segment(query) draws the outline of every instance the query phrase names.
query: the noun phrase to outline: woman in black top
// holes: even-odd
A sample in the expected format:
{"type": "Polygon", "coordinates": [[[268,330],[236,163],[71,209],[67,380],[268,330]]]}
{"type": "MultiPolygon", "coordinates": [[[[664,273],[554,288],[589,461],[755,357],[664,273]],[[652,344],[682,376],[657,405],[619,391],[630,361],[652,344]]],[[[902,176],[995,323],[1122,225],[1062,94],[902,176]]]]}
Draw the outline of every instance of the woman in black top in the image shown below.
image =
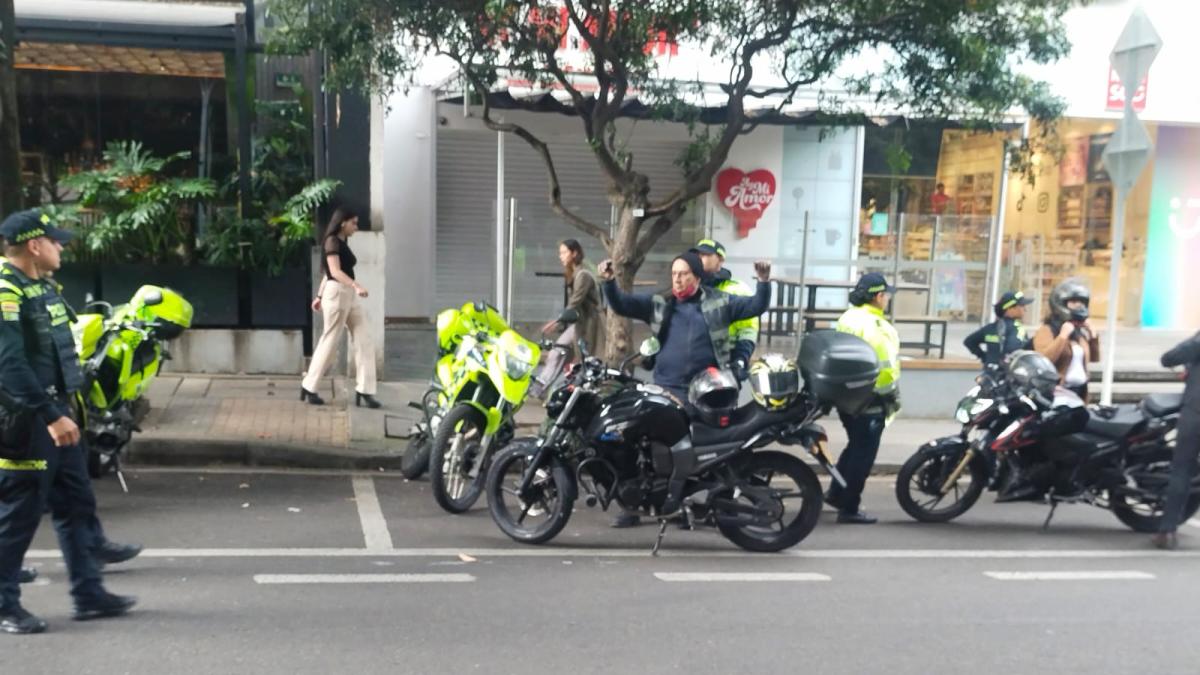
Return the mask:
{"type": "Polygon", "coordinates": [[[334,213],[322,239],[322,267],[324,277],[312,306],[313,310],[323,312],[324,330],[315,349],[309,369],[302,383],[300,399],[319,406],[325,402],[316,394],[320,379],[324,376],[337,349],[343,329],[348,329],[355,354],[356,372],[356,404],[378,409],[381,405],[375,397],[376,389],[375,356],[366,323],[365,314],[358,299],[368,297],[368,291],[355,280],[354,268],[357,260],[346,240],[359,230],[357,214],[347,207],[339,207],[334,213]]]}

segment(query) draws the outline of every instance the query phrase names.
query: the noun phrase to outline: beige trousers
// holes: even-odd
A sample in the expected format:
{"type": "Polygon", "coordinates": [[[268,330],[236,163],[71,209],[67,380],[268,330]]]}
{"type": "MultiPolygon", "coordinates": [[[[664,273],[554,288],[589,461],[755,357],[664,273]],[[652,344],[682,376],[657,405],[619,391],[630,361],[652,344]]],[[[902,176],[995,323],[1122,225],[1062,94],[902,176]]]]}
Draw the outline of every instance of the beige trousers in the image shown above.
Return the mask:
{"type": "Polygon", "coordinates": [[[356,392],[375,396],[377,387],[374,350],[368,331],[365,315],[357,295],[352,287],[330,280],[325,285],[322,295],[322,310],[324,321],[324,329],[316,347],[307,373],[302,383],[303,389],[317,393],[320,379],[324,376],[337,352],[343,329],[348,329],[356,366],[356,392]]]}

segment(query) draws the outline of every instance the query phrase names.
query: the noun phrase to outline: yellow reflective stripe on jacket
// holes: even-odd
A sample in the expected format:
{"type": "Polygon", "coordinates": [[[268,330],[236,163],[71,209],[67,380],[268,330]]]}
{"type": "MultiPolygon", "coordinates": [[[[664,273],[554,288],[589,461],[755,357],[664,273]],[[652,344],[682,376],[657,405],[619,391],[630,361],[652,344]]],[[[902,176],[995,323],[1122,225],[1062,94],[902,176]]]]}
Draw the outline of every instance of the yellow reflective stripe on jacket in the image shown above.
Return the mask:
{"type": "MultiPolygon", "coordinates": [[[[730,324],[729,332],[731,338],[734,342],[746,340],[756,343],[759,335],[760,321],[758,317],[736,321],[730,324]]],[[[754,292],[744,283],[734,279],[728,279],[717,284],[715,288],[730,295],[743,296],[753,296],[754,292]]]]}
{"type": "Polygon", "coordinates": [[[47,460],[12,460],[0,458],[0,470],[31,471],[42,471],[47,469],[47,460]]]}
{"type": "Polygon", "coordinates": [[[891,393],[897,389],[900,376],[900,366],[899,359],[900,341],[896,329],[887,321],[882,310],[872,305],[865,304],[857,307],[852,307],[842,314],[834,326],[836,330],[858,336],[868,343],[875,351],[880,364],[880,373],[877,379],[875,388],[878,393],[891,393]]]}

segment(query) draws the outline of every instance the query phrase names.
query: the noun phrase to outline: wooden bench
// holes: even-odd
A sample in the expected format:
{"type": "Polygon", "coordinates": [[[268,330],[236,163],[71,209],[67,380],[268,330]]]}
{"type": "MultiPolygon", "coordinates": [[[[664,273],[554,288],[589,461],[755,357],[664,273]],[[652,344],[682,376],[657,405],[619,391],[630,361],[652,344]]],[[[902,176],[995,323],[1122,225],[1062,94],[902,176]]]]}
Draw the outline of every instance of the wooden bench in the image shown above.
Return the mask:
{"type": "MultiPolygon", "coordinates": [[[[894,325],[922,325],[924,330],[924,339],[920,341],[901,341],[901,347],[911,349],[921,349],[927,357],[933,349],[938,349],[940,359],[945,357],[945,344],[947,335],[948,320],[935,316],[900,316],[891,320],[894,325]],[[933,326],[940,327],[937,343],[933,339],[933,326]]],[[[841,315],[844,310],[822,310],[805,314],[803,318],[804,332],[809,333],[816,329],[819,323],[823,327],[831,327],[841,315]]]]}

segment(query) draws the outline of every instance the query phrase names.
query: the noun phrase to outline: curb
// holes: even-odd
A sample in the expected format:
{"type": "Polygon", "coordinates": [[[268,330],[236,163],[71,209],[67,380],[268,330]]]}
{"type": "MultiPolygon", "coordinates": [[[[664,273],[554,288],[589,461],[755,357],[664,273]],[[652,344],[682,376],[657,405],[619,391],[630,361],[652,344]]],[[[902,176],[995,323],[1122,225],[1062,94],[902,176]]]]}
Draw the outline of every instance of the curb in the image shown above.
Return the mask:
{"type": "MultiPolygon", "coordinates": [[[[259,440],[178,438],[157,437],[153,438],[139,438],[130,444],[126,461],[132,466],[193,467],[232,466],[366,471],[399,470],[403,451],[393,452],[314,445],[289,444],[259,440]]],[[[895,475],[902,465],[896,463],[883,462],[875,464],[871,475],[895,475]]],[[[821,476],[822,472],[816,463],[804,458],[821,476]]]]}
{"type": "Polygon", "coordinates": [[[357,451],[351,448],[341,448],[330,446],[289,444],[257,440],[177,438],[137,438],[130,444],[127,459],[131,465],[149,466],[196,467],[223,465],[261,467],[348,470],[399,470],[402,453],[373,450],[357,451]]]}

